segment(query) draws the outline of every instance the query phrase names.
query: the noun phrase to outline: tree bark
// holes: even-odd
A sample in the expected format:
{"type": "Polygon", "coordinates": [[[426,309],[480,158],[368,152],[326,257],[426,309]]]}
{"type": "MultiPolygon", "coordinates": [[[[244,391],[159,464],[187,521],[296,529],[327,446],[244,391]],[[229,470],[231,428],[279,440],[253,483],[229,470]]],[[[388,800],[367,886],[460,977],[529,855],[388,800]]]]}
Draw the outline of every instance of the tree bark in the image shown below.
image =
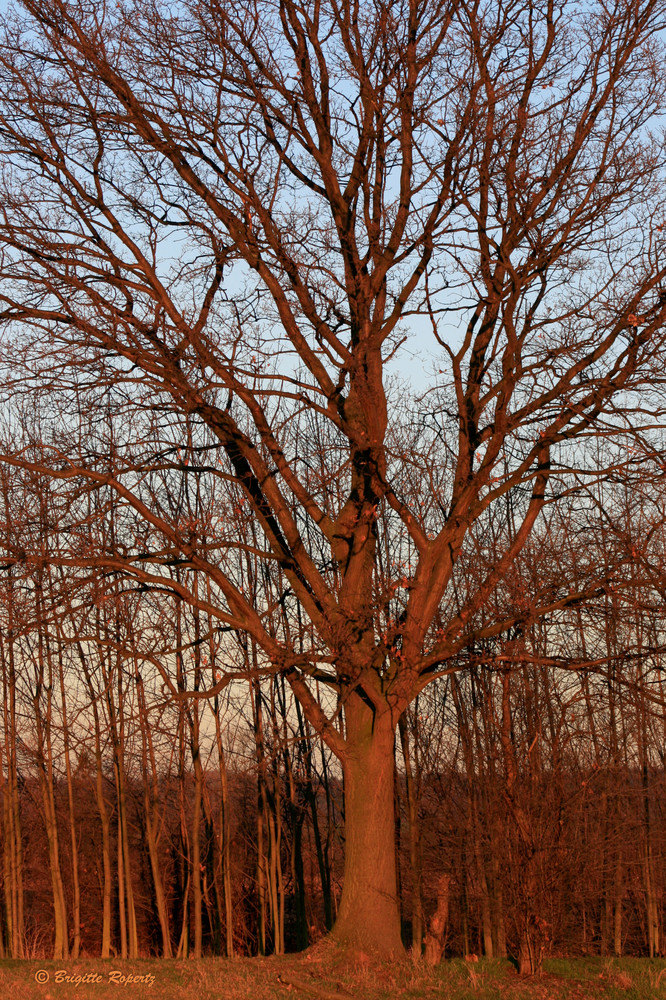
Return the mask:
{"type": "MultiPolygon", "coordinates": [[[[231,877],[231,819],[226,758],[222,735],[222,727],[220,715],[221,707],[217,693],[212,701],[212,708],[214,720],[220,785],[219,834],[218,840],[219,858],[218,866],[221,870],[223,905],[220,909],[220,919],[224,918],[225,950],[226,957],[230,958],[234,955],[233,934],[233,907],[231,877]]],[[[209,616],[208,620],[209,642],[209,656],[213,684],[217,679],[217,668],[216,663],[217,647],[214,637],[215,633],[213,619],[209,616]]],[[[210,578],[205,581],[207,602],[212,605],[210,578]]],[[[215,892],[219,894],[219,879],[215,876],[215,892]]]]}
{"type": "Polygon", "coordinates": [[[327,812],[327,839],[322,841],[318,812],[316,775],[312,749],[313,741],[298,701],[295,704],[298,719],[300,739],[305,770],[305,795],[310,807],[311,815],[311,824],[322,889],[325,927],[328,932],[333,928],[333,900],[331,888],[331,869],[329,853],[330,832],[333,824],[332,804],[324,744],[321,744],[321,756],[322,766],[321,777],[326,800],[327,812]]]}
{"type": "Polygon", "coordinates": [[[18,785],[16,708],[16,676],[14,656],[14,590],[11,577],[7,599],[8,621],[7,650],[0,640],[0,656],[2,669],[4,742],[4,750],[6,758],[7,781],[2,790],[4,875],[4,904],[8,957],[22,958],[24,953],[23,878],[23,854],[18,785]]]}
{"type": "Polygon", "coordinates": [[[150,729],[150,723],[142,678],[137,670],[136,678],[138,719],[141,732],[141,741],[145,835],[150,862],[156,911],[159,920],[162,943],[162,957],[172,958],[172,950],[168,911],[158,853],[160,800],[156,762],[150,729]]]}
{"type": "MultiPolygon", "coordinates": [[[[80,641],[77,641],[77,652],[90,696],[90,703],[94,724],[95,774],[95,797],[100,819],[102,840],[102,869],[101,892],[102,901],[101,958],[110,958],[111,946],[111,910],[112,888],[111,853],[111,823],[108,806],[104,793],[104,778],[100,714],[97,703],[97,693],[92,674],[88,666],[86,654],[80,641]]],[[[96,624],[99,632],[99,615],[96,624]]],[[[98,636],[98,648],[102,647],[98,636]]]]}
{"type": "Polygon", "coordinates": [[[71,959],[78,959],[79,955],[81,939],[80,923],[81,903],[79,872],[79,859],[75,802],[75,792],[71,765],[70,746],[70,736],[67,711],[66,696],[65,674],[61,648],[59,646],[59,654],[58,658],[62,716],[63,749],[67,784],[70,837],[70,843],[72,855],[72,887],[73,901],[72,905],[73,927],[73,937],[70,955],[71,959]]]}
{"type": "Polygon", "coordinates": [[[450,876],[446,873],[440,876],[437,885],[437,908],[430,922],[430,926],[425,938],[424,956],[426,963],[433,966],[438,965],[444,956],[448,926],[450,881],[450,876]]]}
{"type": "Polygon", "coordinates": [[[35,580],[35,602],[38,618],[37,655],[35,685],[33,696],[33,704],[37,742],[37,764],[49,858],[54,916],[54,936],[53,959],[69,959],[68,926],[65,893],[61,870],[53,760],[52,735],[53,669],[45,613],[42,576],[40,571],[35,580]]]}
{"type": "Polygon", "coordinates": [[[409,848],[412,888],[411,924],[412,936],[412,949],[414,954],[420,956],[422,951],[423,935],[422,887],[421,882],[421,860],[418,789],[418,762],[416,772],[412,765],[412,758],[409,740],[409,735],[404,715],[399,722],[399,727],[405,770],[409,825],[409,848]]]}
{"type": "Polygon", "coordinates": [[[225,753],[223,745],[218,703],[216,697],[214,707],[215,729],[217,747],[221,794],[220,803],[220,828],[219,843],[224,905],[225,933],[225,953],[228,958],[232,958],[234,953],[233,940],[233,909],[231,879],[231,856],[230,809],[228,783],[225,753]]]}
{"type": "Polygon", "coordinates": [[[343,761],[345,784],[345,847],[344,885],[337,918],[332,934],[339,943],[386,956],[403,955],[397,894],[394,840],[394,725],[389,712],[373,712],[355,692],[349,697],[346,707],[346,729],[349,748],[343,761]]]}

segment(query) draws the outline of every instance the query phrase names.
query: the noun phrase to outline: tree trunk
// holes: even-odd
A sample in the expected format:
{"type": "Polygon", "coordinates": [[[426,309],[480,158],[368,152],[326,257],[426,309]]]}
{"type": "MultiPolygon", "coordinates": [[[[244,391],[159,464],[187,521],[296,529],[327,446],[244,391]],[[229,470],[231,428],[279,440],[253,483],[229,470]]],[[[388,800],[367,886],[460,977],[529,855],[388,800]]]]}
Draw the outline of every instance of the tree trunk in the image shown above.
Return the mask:
{"type": "Polygon", "coordinates": [[[117,878],[118,910],[120,945],[120,956],[123,960],[127,958],[127,933],[125,899],[125,887],[123,853],[123,839],[117,779],[117,769],[114,765],[114,770],[116,773],[116,785],[118,809],[117,810],[117,878]]]}
{"type": "Polygon", "coordinates": [[[614,881],[614,910],[613,919],[614,953],[616,957],[621,957],[622,953],[622,926],[623,896],[623,882],[622,861],[619,846],[616,849],[614,881]]]}
{"type": "Polygon", "coordinates": [[[337,918],[332,934],[338,942],[386,956],[403,954],[397,894],[394,841],[394,726],[389,712],[375,713],[374,724],[372,710],[354,693],[349,697],[346,707],[346,726],[349,748],[343,762],[345,785],[345,851],[344,884],[337,918]]]}
{"type": "Polygon", "coordinates": [[[409,826],[409,851],[412,886],[411,925],[412,935],[412,950],[414,955],[421,956],[423,939],[422,881],[421,864],[420,831],[419,825],[418,761],[416,772],[412,765],[412,758],[408,732],[405,717],[401,716],[399,727],[405,770],[409,826]]]}
{"type": "Polygon", "coordinates": [[[172,958],[172,951],[168,912],[158,854],[158,834],[160,823],[159,787],[155,757],[150,728],[150,722],[142,679],[137,670],[136,678],[138,713],[138,719],[141,731],[141,741],[145,837],[150,862],[156,911],[160,927],[162,946],[162,957],[172,958]]]}
{"type": "Polygon", "coordinates": [[[44,813],[44,820],[47,837],[54,915],[54,936],[53,959],[65,959],[69,957],[68,941],[67,918],[64,890],[60,867],[57,825],[52,788],[48,786],[46,776],[40,775],[40,780],[44,813]]]}
{"type": "Polygon", "coordinates": [[[69,957],[68,929],[66,902],[61,870],[54,782],[52,740],[53,673],[45,621],[42,578],[38,576],[35,583],[36,606],[39,625],[35,684],[33,703],[37,741],[37,762],[45,828],[48,848],[54,915],[54,959],[65,959],[69,957]]]}
{"type": "Polygon", "coordinates": [[[298,719],[300,739],[305,770],[305,795],[310,807],[311,815],[311,823],[322,889],[325,927],[328,932],[333,928],[333,901],[331,887],[331,870],[329,852],[329,844],[332,825],[332,801],[324,745],[321,743],[321,754],[322,766],[321,777],[325,795],[327,810],[327,838],[323,842],[319,823],[317,793],[317,782],[312,750],[313,740],[301,711],[298,700],[295,704],[298,719]]]}
{"type": "MultiPolygon", "coordinates": [[[[4,887],[7,948],[10,957],[22,958],[24,954],[23,858],[23,848],[19,802],[17,755],[16,676],[14,649],[15,634],[14,599],[14,585],[12,573],[7,574],[6,608],[7,616],[6,637],[0,637],[0,657],[2,672],[4,748],[6,757],[7,783],[3,790],[2,800],[3,816],[4,887]]],[[[7,496],[5,493],[5,522],[9,524],[9,510],[7,496]]]]}
{"type": "Polygon", "coordinates": [[[231,847],[229,794],[225,754],[222,739],[219,711],[216,697],[214,709],[216,739],[218,751],[218,761],[221,793],[220,806],[220,848],[224,905],[225,931],[225,948],[226,956],[230,958],[234,955],[233,940],[233,918],[231,876],[231,847]]]}
{"type": "Polygon", "coordinates": [[[519,975],[524,976],[540,974],[542,963],[542,948],[535,935],[531,934],[532,929],[531,924],[529,916],[520,936],[518,961],[519,965],[519,975]]]}
{"type": "Polygon", "coordinates": [[[118,756],[116,763],[118,823],[118,860],[119,886],[124,888],[123,896],[120,902],[121,928],[124,922],[126,937],[126,953],[121,957],[136,958],[138,954],[138,939],[132,877],[127,810],[127,797],[123,767],[124,755],[123,742],[116,749],[118,756]]]}
{"type": "Polygon", "coordinates": [[[102,863],[103,877],[102,900],[102,919],[101,958],[110,958],[111,946],[111,908],[112,886],[111,861],[111,836],[109,815],[103,791],[103,779],[102,760],[99,739],[99,732],[96,731],[96,782],[95,786],[96,800],[100,818],[102,837],[102,863]]]}
{"type": "Polygon", "coordinates": [[[437,885],[437,908],[430,922],[430,926],[425,938],[424,956],[426,963],[433,966],[438,965],[444,956],[448,926],[450,879],[449,874],[442,874],[439,879],[437,885]]]}
{"type": "Polygon", "coordinates": [[[192,822],[192,877],[193,896],[192,903],[194,923],[194,935],[192,955],[194,959],[200,959],[203,953],[202,890],[201,839],[200,835],[202,796],[202,774],[198,759],[199,749],[197,732],[196,741],[197,739],[195,763],[194,796],[192,822]]]}
{"type": "Polygon", "coordinates": [[[497,837],[493,834],[493,895],[492,901],[494,937],[494,957],[505,958],[507,953],[506,946],[506,932],[504,916],[504,910],[503,889],[500,876],[498,856],[501,850],[497,837]]]}
{"type": "Polygon", "coordinates": [[[63,747],[67,785],[71,851],[72,855],[72,884],[73,902],[72,906],[73,924],[73,939],[70,954],[71,959],[78,959],[81,939],[80,926],[81,901],[79,875],[79,863],[75,803],[75,793],[72,773],[70,751],[70,736],[67,711],[66,696],[65,674],[61,648],[59,648],[58,662],[62,712],[62,725],[63,747]]]}
{"type": "Polygon", "coordinates": [[[257,882],[258,904],[258,954],[262,956],[266,955],[266,920],[267,898],[264,841],[264,830],[266,807],[266,798],[264,785],[265,777],[263,739],[263,721],[261,692],[257,678],[251,681],[251,697],[253,709],[253,721],[257,762],[257,882]]]}
{"type": "MultiPolygon", "coordinates": [[[[102,844],[102,876],[101,887],[102,909],[101,946],[101,958],[110,958],[111,946],[111,910],[112,888],[111,853],[111,822],[108,808],[104,793],[104,779],[100,715],[97,703],[97,694],[92,674],[88,667],[86,654],[81,643],[77,642],[77,650],[79,659],[90,695],[90,702],[94,723],[95,770],[95,796],[101,824],[102,844]]],[[[99,617],[96,624],[99,631],[99,617]]],[[[98,648],[102,647],[99,641],[98,648]]]]}
{"type": "MultiPolygon", "coordinates": [[[[219,865],[221,869],[225,935],[225,949],[226,957],[230,958],[234,955],[233,936],[233,906],[231,880],[231,839],[229,794],[225,753],[222,737],[222,728],[220,715],[221,707],[217,693],[212,704],[215,727],[215,736],[218,755],[218,764],[220,784],[220,817],[218,846],[219,850],[219,865]]],[[[208,619],[209,645],[209,659],[213,684],[219,678],[216,664],[217,646],[213,619],[210,615],[208,619]]],[[[212,605],[210,578],[206,578],[206,593],[208,604],[212,605]]],[[[217,876],[215,882],[216,895],[220,894],[217,876]]]]}

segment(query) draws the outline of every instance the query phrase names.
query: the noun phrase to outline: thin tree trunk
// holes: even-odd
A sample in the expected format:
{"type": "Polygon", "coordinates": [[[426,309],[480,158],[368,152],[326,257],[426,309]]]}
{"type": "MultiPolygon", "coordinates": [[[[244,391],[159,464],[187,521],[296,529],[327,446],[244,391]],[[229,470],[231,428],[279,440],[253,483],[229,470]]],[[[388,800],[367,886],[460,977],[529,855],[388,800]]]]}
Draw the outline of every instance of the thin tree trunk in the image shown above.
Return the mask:
{"type": "Polygon", "coordinates": [[[102,867],[103,873],[102,908],[101,958],[110,958],[111,948],[111,912],[112,890],[111,851],[111,841],[110,820],[104,793],[104,787],[103,764],[98,730],[96,736],[96,772],[95,789],[96,801],[100,819],[102,838],[102,867]]]}
{"type": "MultiPolygon", "coordinates": [[[[7,784],[3,792],[3,811],[5,839],[3,843],[5,882],[4,887],[7,930],[7,948],[13,958],[23,958],[25,949],[23,864],[23,849],[18,780],[16,706],[17,681],[15,656],[18,625],[15,598],[15,567],[9,566],[5,571],[7,623],[5,636],[0,636],[0,654],[2,661],[4,746],[7,772],[7,784]]],[[[10,534],[15,530],[14,523],[15,511],[10,498],[8,476],[2,476],[2,488],[5,530],[10,534]]]]}
{"type": "MultiPolygon", "coordinates": [[[[218,848],[219,852],[219,863],[222,879],[222,897],[221,918],[224,924],[225,946],[225,954],[229,959],[234,955],[233,933],[233,903],[231,879],[231,818],[226,758],[222,736],[221,709],[219,696],[216,692],[212,705],[215,728],[215,736],[218,759],[218,769],[220,784],[220,806],[218,848]]],[[[213,685],[220,679],[216,664],[217,652],[214,623],[210,616],[208,620],[210,666],[213,685]]],[[[206,577],[206,596],[209,606],[212,602],[210,578],[206,577]]],[[[218,880],[216,876],[215,882],[216,896],[219,892],[218,880]]],[[[211,815],[211,822],[215,828],[211,815]]]]}
{"type": "Polygon", "coordinates": [[[159,862],[157,828],[159,824],[159,796],[157,786],[157,771],[146,702],[143,681],[137,669],[136,678],[139,723],[141,728],[142,746],[143,793],[145,833],[151,869],[155,902],[160,929],[162,945],[162,957],[172,958],[172,948],[168,912],[159,862]]]}
{"type": "Polygon", "coordinates": [[[409,831],[409,851],[412,888],[412,949],[415,955],[421,955],[423,938],[423,919],[422,898],[420,832],[418,813],[418,797],[417,780],[412,763],[412,757],[406,720],[403,714],[398,722],[405,770],[409,831]]]}
{"type": "Polygon", "coordinates": [[[257,881],[258,903],[258,950],[260,955],[266,955],[266,928],[267,892],[266,865],[267,865],[264,842],[266,817],[266,802],[263,721],[262,698],[258,679],[252,679],[251,690],[255,744],[257,760],[257,881]]]}
{"type": "Polygon", "coordinates": [[[179,889],[182,905],[181,930],[176,954],[176,958],[187,958],[189,954],[190,937],[189,918],[189,899],[191,879],[191,867],[190,860],[191,856],[187,823],[185,788],[185,776],[183,767],[179,778],[180,794],[180,854],[179,858],[180,870],[179,889]]]}
{"type": "Polygon", "coordinates": [[[69,957],[67,910],[61,870],[56,806],[55,801],[52,744],[53,673],[49,644],[46,631],[47,627],[41,571],[35,580],[35,604],[37,619],[37,656],[35,686],[33,702],[38,754],[37,761],[45,827],[47,839],[54,911],[54,942],[53,959],[65,959],[69,957]]]}
{"type": "Polygon", "coordinates": [[[517,786],[517,767],[514,744],[512,738],[510,684],[509,674],[503,674],[502,679],[502,713],[500,735],[506,772],[506,787],[507,799],[516,828],[522,858],[521,885],[521,899],[517,914],[519,974],[524,975],[540,974],[543,960],[543,939],[541,918],[535,911],[538,887],[535,867],[536,857],[529,817],[520,800],[517,786]]]}
{"type": "Polygon", "coordinates": [[[614,952],[616,957],[620,957],[623,951],[622,942],[622,924],[623,902],[623,881],[622,860],[619,848],[616,854],[616,859],[614,877],[614,903],[613,926],[614,952]]]}
{"type": "Polygon", "coordinates": [[[16,737],[16,683],[14,650],[13,586],[11,587],[8,601],[9,622],[6,657],[4,642],[0,642],[2,653],[2,670],[4,697],[3,709],[4,741],[7,774],[6,783],[3,787],[3,837],[5,915],[7,931],[7,948],[12,958],[22,958],[24,953],[23,856],[19,801],[16,737]]]}
{"type": "Polygon", "coordinates": [[[214,706],[215,727],[221,792],[220,811],[220,831],[222,880],[224,911],[225,935],[225,946],[226,956],[230,958],[234,955],[233,938],[233,907],[231,881],[231,847],[229,798],[227,770],[219,714],[219,707],[216,695],[214,706]]]}
{"type": "MultiPolygon", "coordinates": [[[[270,832],[269,849],[270,875],[274,954],[284,954],[284,906],[285,902],[284,879],[282,867],[282,843],[283,829],[282,806],[282,789],[279,771],[280,755],[278,749],[280,741],[275,694],[276,684],[275,679],[271,686],[271,698],[270,703],[273,744],[272,765],[272,778],[270,792],[266,797],[268,827],[270,832]]],[[[265,783],[264,787],[268,793],[268,787],[265,783]]]]}
{"type": "Polygon", "coordinates": [[[503,891],[499,868],[498,858],[500,847],[496,835],[493,840],[492,858],[493,868],[493,885],[492,902],[494,937],[494,950],[496,957],[505,958],[507,953],[506,948],[506,932],[504,912],[504,902],[503,891]]]}
{"type": "Polygon", "coordinates": [[[70,737],[67,712],[64,667],[61,654],[62,646],[59,651],[59,673],[62,715],[63,743],[68,795],[68,803],[70,834],[70,841],[72,856],[72,879],[73,901],[72,907],[73,927],[73,936],[71,950],[71,959],[78,959],[80,948],[80,916],[81,908],[79,870],[78,847],[76,824],[76,815],[74,801],[74,792],[70,753],[70,737]]]}
{"type": "Polygon", "coordinates": [[[123,836],[117,767],[114,762],[114,772],[116,780],[116,797],[117,813],[116,820],[117,852],[116,861],[118,896],[118,907],[120,942],[120,958],[126,959],[128,955],[127,934],[127,924],[125,900],[125,875],[123,851],[123,836]]]}
{"type": "MultiPolygon", "coordinates": [[[[110,958],[111,946],[112,868],[111,863],[111,833],[109,812],[104,794],[104,780],[100,717],[97,702],[98,696],[82,645],[78,641],[77,651],[88,689],[93,716],[95,753],[95,797],[100,820],[102,839],[102,883],[101,887],[102,905],[101,958],[110,958]]],[[[99,627],[99,616],[96,625],[99,627]]]]}
{"type": "MultiPolygon", "coordinates": [[[[325,926],[328,932],[332,929],[334,923],[331,884],[331,871],[328,846],[328,840],[322,840],[319,818],[314,768],[311,747],[312,738],[306,727],[300,705],[296,701],[296,708],[302,753],[305,765],[306,777],[305,795],[310,807],[312,828],[323,897],[325,926]]],[[[332,803],[324,750],[322,745],[322,779],[326,800],[329,835],[332,824],[332,803]]]]}
{"type": "Polygon", "coordinates": [[[127,799],[124,769],[124,739],[122,713],[119,722],[119,742],[114,746],[115,758],[114,765],[116,781],[118,818],[118,859],[119,905],[121,924],[121,954],[124,936],[125,950],[121,957],[138,958],[138,940],[134,899],[127,813],[127,799]]]}
{"type": "Polygon", "coordinates": [[[202,919],[201,851],[201,826],[202,788],[203,778],[200,757],[198,726],[198,718],[195,707],[195,721],[192,734],[192,752],[194,767],[194,798],[192,815],[191,850],[192,862],[191,866],[192,874],[194,929],[193,954],[194,959],[200,959],[202,955],[203,940],[202,919]]]}

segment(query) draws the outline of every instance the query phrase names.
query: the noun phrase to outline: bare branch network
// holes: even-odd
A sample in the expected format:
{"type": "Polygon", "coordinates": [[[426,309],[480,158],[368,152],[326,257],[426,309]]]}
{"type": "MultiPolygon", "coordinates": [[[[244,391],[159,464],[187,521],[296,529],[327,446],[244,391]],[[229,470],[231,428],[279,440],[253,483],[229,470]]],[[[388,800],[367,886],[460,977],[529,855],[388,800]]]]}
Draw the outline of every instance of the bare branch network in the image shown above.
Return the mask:
{"type": "MultiPolygon", "coordinates": [[[[596,539],[612,502],[639,484],[649,498],[664,474],[661,445],[666,297],[666,217],[663,200],[666,5],[656,0],[604,3],[425,0],[233,0],[190,0],[182,4],[24,0],[4,17],[0,50],[0,149],[3,163],[0,226],[0,305],[5,413],[2,449],[7,473],[49,492],[48,524],[29,510],[2,563],[10,576],[22,566],[49,565],[71,579],[70,602],[126,591],[169,595],[195,609],[228,644],[227,662],[198,691],[213,698],[235,679],[284,677],[309,724],[341,762],[345,776],[346,876],[334,936],[387,954],[401,951],[394,848],[394,740],[398,721],[429,682],[477,663],[502,672],[536,657],[553,667],[609,670],[609,658],[566,649],[579,606],[626,586],[626,553],[601,566],[579,545],[570,559],[558,554],[520,598],[514,585],[517,559],[566,535],[575,511],[596,539]],[[532,630],[545,620],[560,622],[548,652],[529,647],[532,630]]],[[[151,652],[167,694],[179,699],[171,653],[151,652]]],[[[653,551],[640,565],[649,602],[661,585],[653,551]]]]}

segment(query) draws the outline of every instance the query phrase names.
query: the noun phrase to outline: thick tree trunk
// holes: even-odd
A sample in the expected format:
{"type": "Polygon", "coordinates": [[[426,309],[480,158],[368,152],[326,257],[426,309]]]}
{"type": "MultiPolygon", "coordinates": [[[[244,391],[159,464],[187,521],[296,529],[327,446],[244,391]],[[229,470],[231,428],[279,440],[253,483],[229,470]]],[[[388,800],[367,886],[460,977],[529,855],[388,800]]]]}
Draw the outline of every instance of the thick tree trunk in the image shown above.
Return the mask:
{"type": "Polygon", "coordinates": [[[397,894],[394,840],[394,728],[389,712],[374,714],[354,693],[346,704],[346,726],[349,749],[343,762],[345,783],[345,854],[344,885],[337,918],[332,934],[339,943],[386,956],[403,954],[397,894]]]}

